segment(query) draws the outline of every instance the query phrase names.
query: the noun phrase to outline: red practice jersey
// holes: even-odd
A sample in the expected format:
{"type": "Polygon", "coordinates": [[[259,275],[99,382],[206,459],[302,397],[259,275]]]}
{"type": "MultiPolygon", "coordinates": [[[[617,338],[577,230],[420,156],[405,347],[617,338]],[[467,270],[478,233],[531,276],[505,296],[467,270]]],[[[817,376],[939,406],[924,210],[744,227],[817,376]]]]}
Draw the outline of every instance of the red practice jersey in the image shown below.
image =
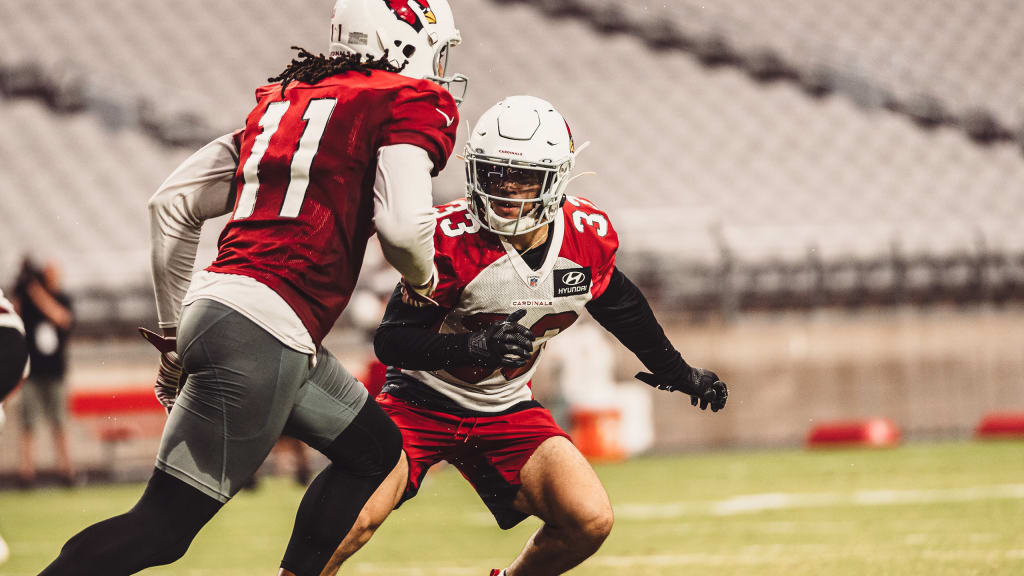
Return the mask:
{"type": "Polygon", "coordinates": [[[469,216],[465,199],[438,207],[435,234],[435,261],[439,274],[439,283],[433,297],[441,307],[450,310],[438,327],[439,333],[463,333],[478,330],[495,323],[517,309],[525,309],[527,313],[520,323],[530,328],[536,337],[533,356],[526,366],[493,370],[472,366],[433,371],[402,370],[408,375],[426,384],[464,407],[477,411],[496,412],[533,398],[529,383],[547,341],[575,322],[587,303],[604,293],[614,270],[618,238],[606,214],[589,201],[569,195],[553,224],[547,255],[539,270],[533,270],[507,241],[482,229],[477,221],[469,216]]]}
{"type": "Polygon", "coordinates": [[[379,147],[408,143],[425,149],[433,162],[435,175],[444,167],[453,149],[459,115],[452,95],[435,83],[375,70],[369,76],[354,71],[329,77],[315,84],[292,83],[283,95],[279,83],[257,89],[257,104],[248,117],[240,139],[239,166],[235,176],[236,199],[234,213],[220,236],[218,257],[207,271],[247,276],[261,282],[279,294],[297,314],[318,346],[347,304],[360,270],[367,240],[373,232],[373,187],[379,147]]]}

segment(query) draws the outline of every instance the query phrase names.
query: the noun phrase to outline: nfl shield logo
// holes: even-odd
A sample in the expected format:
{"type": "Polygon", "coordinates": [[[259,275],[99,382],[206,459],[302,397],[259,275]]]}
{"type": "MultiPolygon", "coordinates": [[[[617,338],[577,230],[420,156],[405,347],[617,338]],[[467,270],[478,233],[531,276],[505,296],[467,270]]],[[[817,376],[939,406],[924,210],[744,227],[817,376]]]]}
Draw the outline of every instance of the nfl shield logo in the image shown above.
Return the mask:
{"type": "Polygon", "coordinates": [[[539,277],[537,276],[529,276],[528,279],[528,283],[530,288],[536,288],[538,285],[539,281],[539,277]]]}

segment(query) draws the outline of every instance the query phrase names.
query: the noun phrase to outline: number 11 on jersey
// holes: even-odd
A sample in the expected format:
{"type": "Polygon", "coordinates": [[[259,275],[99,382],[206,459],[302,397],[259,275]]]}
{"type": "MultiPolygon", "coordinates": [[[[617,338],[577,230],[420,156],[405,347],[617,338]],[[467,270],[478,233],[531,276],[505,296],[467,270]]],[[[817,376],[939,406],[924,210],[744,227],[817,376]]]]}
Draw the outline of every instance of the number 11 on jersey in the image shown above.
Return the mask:
{"type": "MultiPolygon", "coordinates": [[[[290,172],[290,179],[278,216],[286,218],[294,218],[298,216],[309,184],[310,171],[328,122],[338,100],[331,98],[310,100],[302,118],[307,123],[291,161],[290,172]]],[[[249,156],[243,167],[242,173],[244,184],[241,190],[233,219],[238,220],[252,216],[256,205],[260,185],[259,176],[259,166],[270,145],[270,141],[280,126],[281,121],[291,104],[288,100],[270,103],[258,124],[264,129],[256,138],[249,156]]]]}

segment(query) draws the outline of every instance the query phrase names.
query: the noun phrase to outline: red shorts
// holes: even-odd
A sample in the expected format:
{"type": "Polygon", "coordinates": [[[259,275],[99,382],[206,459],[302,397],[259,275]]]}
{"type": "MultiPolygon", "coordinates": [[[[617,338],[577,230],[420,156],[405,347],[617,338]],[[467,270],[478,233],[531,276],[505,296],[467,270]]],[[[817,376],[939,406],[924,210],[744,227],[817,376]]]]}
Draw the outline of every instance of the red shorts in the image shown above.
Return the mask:
{"type": "Polygon", "coordinates": [[[455,466],[475,489],[502,529],[510,529],[528,516],[513,508],[512,503],[520,487],[520,471],[540,444],[552,437],[569,437],[554,421],[549,411],[539,406],[497,416],[463,418],[415,406],[385,393],[378,396],[377,401],[400,429],[403,437],[403,446],[409,461],[409,479],[402,502],[415,496],[428,469],[437,462],[445,460],[455,466]]]}

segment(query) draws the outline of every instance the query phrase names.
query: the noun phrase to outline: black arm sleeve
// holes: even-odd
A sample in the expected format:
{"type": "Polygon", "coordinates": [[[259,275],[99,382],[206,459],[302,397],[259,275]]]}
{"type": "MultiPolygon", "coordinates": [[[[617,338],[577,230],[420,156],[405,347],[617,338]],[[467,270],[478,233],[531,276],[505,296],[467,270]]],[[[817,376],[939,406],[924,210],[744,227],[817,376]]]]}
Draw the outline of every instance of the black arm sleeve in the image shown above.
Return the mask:
{"type": "Polygon", "coordinates": [[[597,299],[587,303],[587,310],[598,323],[611,333],[624,345],[654,374],[672,374],[684,370],[689,370],[689,367],[668,339],[641,291],[616,267],[606,289],[597,299]]]}
{"type": "Polygon", "coordinates": [[[435,327],[442,321],[447,310],[433,306],[415,307],[402,302],[400,284],[391,296],[382,321],[375,334],[374,349],[377,356],[384,365],[405,369],[420,370],[436,370],[475,364],[469,353],[468,334],[438,334],[435,327]]]}

